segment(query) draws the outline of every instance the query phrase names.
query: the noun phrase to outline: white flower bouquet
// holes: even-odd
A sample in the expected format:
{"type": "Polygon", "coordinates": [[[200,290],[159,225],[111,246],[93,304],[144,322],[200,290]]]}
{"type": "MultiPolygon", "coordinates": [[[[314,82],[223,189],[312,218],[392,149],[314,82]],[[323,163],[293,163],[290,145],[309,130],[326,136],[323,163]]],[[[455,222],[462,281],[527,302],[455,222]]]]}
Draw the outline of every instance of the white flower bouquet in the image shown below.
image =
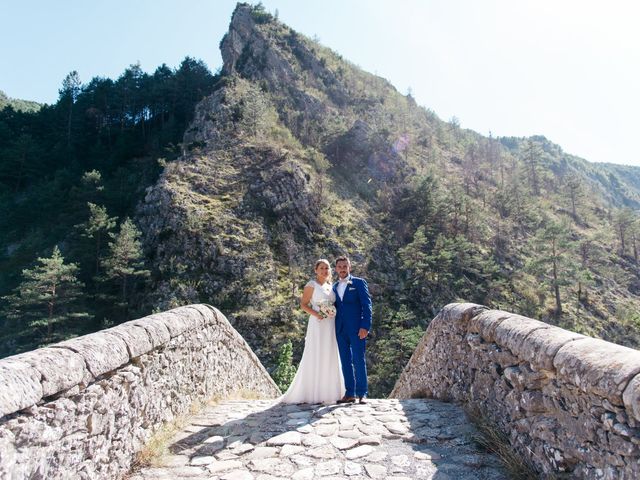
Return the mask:
{"type": "Polygon", "coordinates": [[[318,305],[319,309],[319,313],[324,317],[322,318],[330,318],[335,317],[336,313],[336,310],[334,305],[328,301],[324,301],[318,305]]]}

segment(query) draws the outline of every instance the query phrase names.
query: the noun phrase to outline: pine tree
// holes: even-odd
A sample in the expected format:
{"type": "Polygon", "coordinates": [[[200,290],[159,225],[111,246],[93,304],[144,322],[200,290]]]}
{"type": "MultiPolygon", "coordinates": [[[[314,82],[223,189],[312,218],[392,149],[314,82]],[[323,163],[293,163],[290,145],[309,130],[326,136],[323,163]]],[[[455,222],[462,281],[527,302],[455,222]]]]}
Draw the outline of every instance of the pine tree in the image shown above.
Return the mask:
{"type": "Polygon", "coordinates": [[[574,174],[569,175],[564,179],[565,189],[565,195],[569,198],[571,205],[572,216],[575,221],[578,221],[577,208],[580,199],[584,196],[583,187],[582,183],[578,175],[574,174]]]}
{"type": "Polygon", "coordinates": [[[282,392],[286,391],[293,380],[296,372],[296,367],[292,365],[292,344],[290,340],[287,340],[280,348],[277,359],[277,365],[273,377],[274,380],[282,392]]]}
{"type": "Polygon", "coordinates": [[[425,331],[424,325],[420,325],[415,316],[404,304],[396,310],[383,304],[376,306],[375,330],[376,334],[371,347],[372,362],[377,366],[371,376],[371,385],[372,395],[382,397],[388,395],[392,389],[400,373],[406,365],[425,331]]]}
{"type": "Polygon", "coordinates": [[[544,284],[550,288],[553,294],[555,303],[555,316],[559,317],[563,313],[560,289],[569,285],[571,280],[575,277],[575,273],[578,268],[571,254],[573,243],[570,239],[570,232],[566,225],[551,220],[545,227],[539,229],[532,241],[534,254],[532,258],[527,264],[526,269],[537,276],[544,284]]]}
{"type": "Polygon", "coordinates": [[[273,115],[268,100],[263,92],[252,85],[249,85],[244,88],[245,91],[240,103],[241,119],[242,126],[249,131],[254,138],[260,137],[268,124],[274,120],[273,115]]]}
{"type": "Polygon", "coordinates": [[[523,161],[524,159],[528,179],[533,195],[540,196],[540,183],[539,179],[540,161],[540,156],[541,154],[539,145],[528,139],[524,152],[523,161]]]}
{"type": "Polygon", "coordinates": [[[626,242],[629,231],[633,230],[633,226],[636,220],[634,212],[628,207],[624,207],[616,212],[613,220],[614,226],[617,232],[620,243],[620,255],[623,256],[626,254],[626,242]]]}
{"type": "Polygon", "coordinates": [[[35,142],[31,134],[20,134],[14,141],[6,162],[1,162],[5,164],[0,166],[0,176],[7,178],[12,178],[14,182],[14,189],[16,192],[21,189],[28,179],[37,178],[41,173],[42,163],[39,159],[38,151],[34,151],[35,142]]]}
{"type": "Polygon", "coordinates": [[[139,238],[141,234],[131,219],[126,218],[122,223],[118,234],[110,234],[113,241],[109,243],[109,255],[101,262],[104,269],[102,280],[108,282],[113,282],[118,286],[117,303],[122,308],[124,317],[128,314],[129,292],[135,279],[149,276],[150,272],[144,269],[143,252],[139,238]]]}
{"type": "Polygon", "coordinates": [[[109,217],[105,207],[88,202],[88,206],[90,210],[90,217],[87,222],[83,224],[84,234],[86,237],[94,239],[95,243],[95,275],[98,275],[101,257],[101,249],[103,238],[115,227],[117,217],[109,217]]]}
{"type": "Polygon", "coordinates": [[[74,263],[66,264],[59,249],[56,245],[50,258],[37,258],[40,264],[31,269],[26,269],[22,271],[23,280],[15,290],[13,294],[2,298],[9,303],[5,309],[5,315],[10,319],[15,321],[26,320],[30,328],[40,329],[46,327],[45,339],[50,342],[53,338],[54,326],[73,318],[89,317],[88,313],[81,311],[79,304],[82,296],[82,290],[84,286],[76,277],[79,267],[74,263]]]}
{"type": "Polygon", "coordinates": [[[78,72],[74,70],[67,75],[63,80],[62,87],[59,91],[61,102],[67,103],[67,146],[71,146],[71,133],[72,127],[73,107],[76,102],[81,91],[81,81],[79,77],[78,72]]]}

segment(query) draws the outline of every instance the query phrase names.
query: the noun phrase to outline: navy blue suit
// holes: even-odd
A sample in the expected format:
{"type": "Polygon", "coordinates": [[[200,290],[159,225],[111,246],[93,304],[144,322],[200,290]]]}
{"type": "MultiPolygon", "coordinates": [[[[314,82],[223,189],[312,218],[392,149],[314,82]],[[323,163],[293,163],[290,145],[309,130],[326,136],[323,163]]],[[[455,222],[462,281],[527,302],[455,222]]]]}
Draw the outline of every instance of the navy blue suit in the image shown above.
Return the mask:
{"type": "Polygon", "coordinates": [[[367,283],[364,279],[356,277],[350,275],[342,301],[337,290],[338,282],[334,283],[333,288],[336,298],[336,317],[335,321],[337,342],[346,389],[345,396],[351,397],[356,396],[366,396],[368,392],[365,356],[366,339],[359,339],[358,332],[362,328],[370,332],[372,320],[372,304],[367,283]]]}

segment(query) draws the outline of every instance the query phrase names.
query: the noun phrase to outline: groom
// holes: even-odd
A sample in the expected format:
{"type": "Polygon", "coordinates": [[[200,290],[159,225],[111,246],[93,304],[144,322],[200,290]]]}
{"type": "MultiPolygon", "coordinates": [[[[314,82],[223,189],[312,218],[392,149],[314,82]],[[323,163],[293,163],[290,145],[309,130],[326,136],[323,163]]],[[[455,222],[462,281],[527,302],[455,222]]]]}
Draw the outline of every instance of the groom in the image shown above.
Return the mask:
{"type": "Polygon", "coordinates": [[[360,403],[366,403],[365,398],[367,394],[367,377],[365,355],[366,338],[371,327],[372,315],[372,304],[368,289],[367,282],[363,279],[350,275],[351,265],[349,259],[345,256],[336,258],[335,268],[340,280],[332,285],[336,296],[336,317],[335,322],[337,342],[346,389],[345,396],[336,403],[354,403],[357,395],[360,403]]]}

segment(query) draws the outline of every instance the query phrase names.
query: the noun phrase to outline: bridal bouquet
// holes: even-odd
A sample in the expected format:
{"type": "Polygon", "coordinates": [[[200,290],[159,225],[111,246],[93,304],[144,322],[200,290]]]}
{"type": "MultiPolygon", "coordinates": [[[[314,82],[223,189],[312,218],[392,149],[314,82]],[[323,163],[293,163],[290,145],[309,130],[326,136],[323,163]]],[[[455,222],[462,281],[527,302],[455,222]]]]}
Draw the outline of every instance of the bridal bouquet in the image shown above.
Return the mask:
{"type": "Polygon", "coordinates": [[[334,305],[328,301],[325,301],[319,304],[319,313],[325,318],[335,317],[336,314],[336,310],[334,305]]]}

